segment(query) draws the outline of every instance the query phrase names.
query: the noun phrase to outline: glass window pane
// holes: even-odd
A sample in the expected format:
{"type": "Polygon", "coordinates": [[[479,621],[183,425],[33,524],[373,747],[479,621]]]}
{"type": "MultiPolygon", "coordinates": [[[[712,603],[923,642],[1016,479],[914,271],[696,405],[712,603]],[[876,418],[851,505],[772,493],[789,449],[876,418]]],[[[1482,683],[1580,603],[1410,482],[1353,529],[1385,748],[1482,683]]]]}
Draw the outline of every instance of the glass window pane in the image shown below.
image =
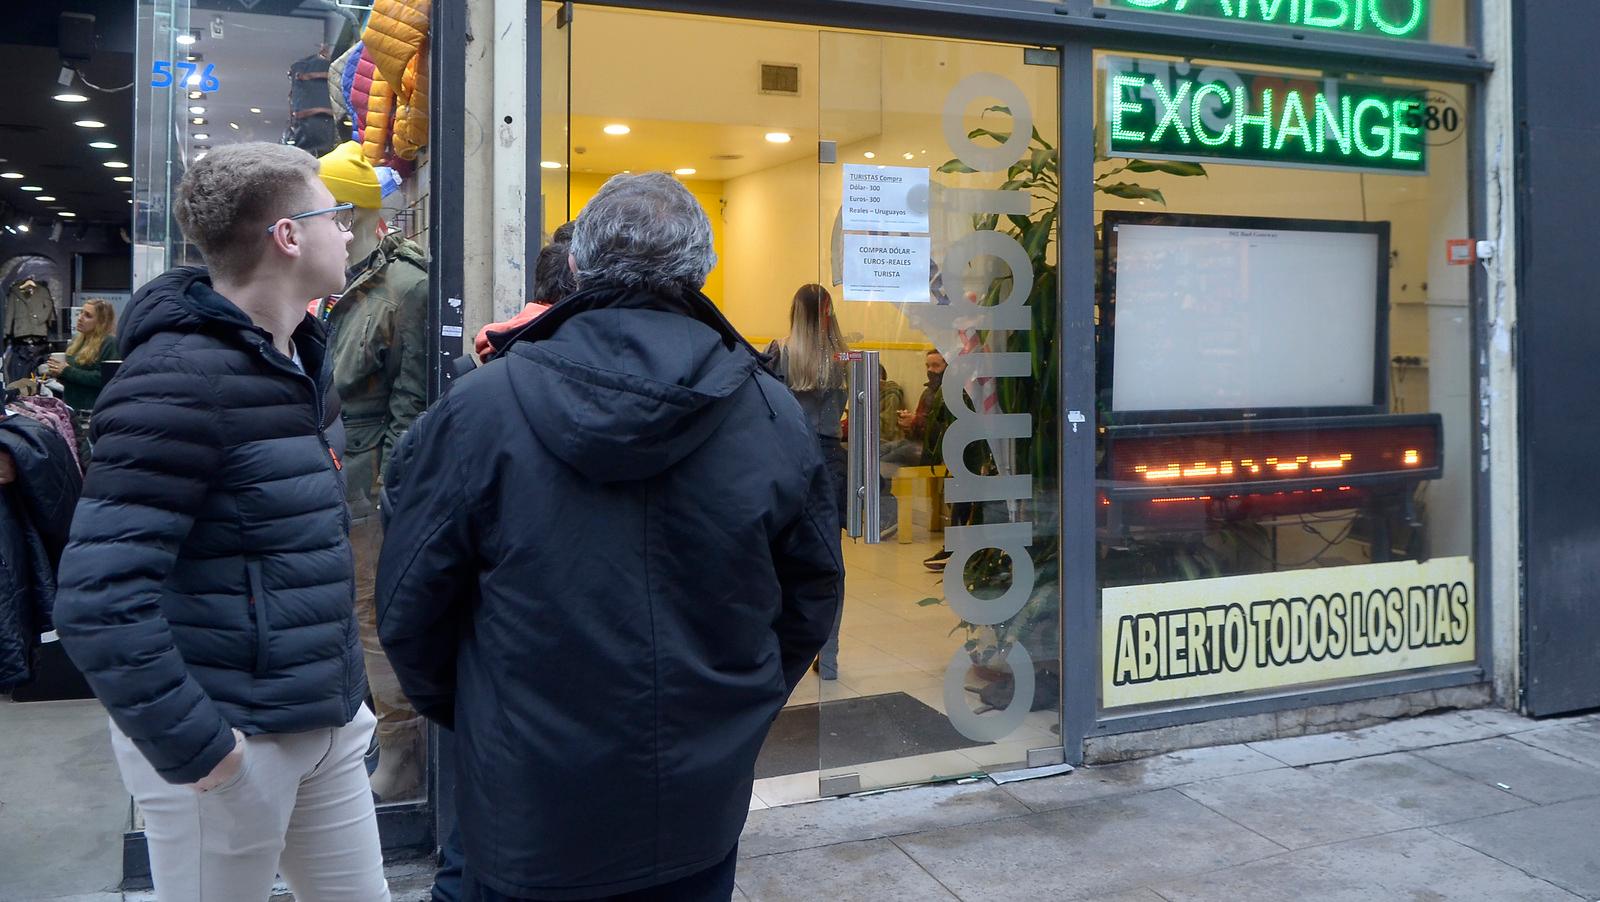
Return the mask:
{"type": "MultiPolygon", "coordinates": [[[[1173,94],[1193,72],[1202,83],[1274,84],[1329,96],[1382,86],[1416,88],[1423,174],[1206,159],[1186,161],[1108,157],[1096,161],[1099,581],[1101,596],[1101,707],[1127,710],[1468,662],[1474,660],[1469,267],[1451,259],[1447,242],[1469,234],[1465,86],[1370,77],[1331,83],[1320,74],[1209,61],[1141,57],[1137,70],[1157,78],[1177,114],[1165,125],[1222,134],[1208,112],[1173,94]]],[[[1332,140],[1378,141],[1379,132],[1337,135],[1338,100],[1307,128],[1332,140]]],[[[1102,86],[1127,64],[1102,53],[1096,70],[1102,86]]],[[[1105,107],[1118,99],[1101,90],[1099,124],[1109,129],[1105,107]]],[[[1137,107],[1145,98],[1132,87],[1121,96],[1137,107]]]]}

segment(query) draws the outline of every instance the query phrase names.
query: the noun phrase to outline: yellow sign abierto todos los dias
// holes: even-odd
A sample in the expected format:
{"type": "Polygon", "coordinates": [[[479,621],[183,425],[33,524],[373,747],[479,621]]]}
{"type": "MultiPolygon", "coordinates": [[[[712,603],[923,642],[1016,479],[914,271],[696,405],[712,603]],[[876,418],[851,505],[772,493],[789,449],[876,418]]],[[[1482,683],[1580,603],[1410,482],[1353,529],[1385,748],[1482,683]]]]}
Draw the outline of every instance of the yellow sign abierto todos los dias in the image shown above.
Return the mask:
{"type": "Polygon", "coordinates": [[[1474,661],[1476,645],[1472,563],[1467,556],[1416,562],[1406,561],[1112,588],[1102,592],[1102,707],[1111,708],[1260,690],[1474,661]]]}

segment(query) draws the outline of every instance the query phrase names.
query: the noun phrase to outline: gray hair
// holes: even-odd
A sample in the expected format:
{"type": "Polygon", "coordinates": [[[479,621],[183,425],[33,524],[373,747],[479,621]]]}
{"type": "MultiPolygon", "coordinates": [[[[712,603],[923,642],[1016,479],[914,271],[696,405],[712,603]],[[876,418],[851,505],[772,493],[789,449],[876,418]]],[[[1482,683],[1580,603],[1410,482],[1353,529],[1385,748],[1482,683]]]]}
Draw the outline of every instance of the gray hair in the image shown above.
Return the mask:
{"type": "Polygon", "coordinates": [[[578,216],[570,248],[577,267],[576,276],[580,289],[605,284],[677,294],[700,290],[716,264],[711,225],[702,207],[684,185],[662,171],[633,175],[616,175],[609,179],[578,216]]]}

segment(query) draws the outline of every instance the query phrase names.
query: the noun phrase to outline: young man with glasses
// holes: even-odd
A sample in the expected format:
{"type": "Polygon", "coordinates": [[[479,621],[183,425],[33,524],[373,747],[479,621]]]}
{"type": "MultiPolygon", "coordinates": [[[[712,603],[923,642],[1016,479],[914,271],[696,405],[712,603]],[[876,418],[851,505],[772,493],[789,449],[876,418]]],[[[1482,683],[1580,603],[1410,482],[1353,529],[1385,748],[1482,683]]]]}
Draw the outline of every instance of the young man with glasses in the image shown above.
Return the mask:
{"type": "Polygon", "coordinates": [[[125,785],[143,813],[156,893],[162,901],[265,900],[280,872],[299,899],[387,901],[375,812],[362,759],[373,730],[352,603],[353,582],[341,462],[344,440],[322,324],[306,313],[307,301],[342,288],[350,213],[317,178],[317,160],[293,147],[254,142],[217,149],[189,168],[178,188],[174,213],[210,266],[172,269],[139,290],[118,331],[125,363],[100,397],[93,428],[96,453],[62,562],[55,616],[61,641],[111,715],[112,744],[125,785]]]}

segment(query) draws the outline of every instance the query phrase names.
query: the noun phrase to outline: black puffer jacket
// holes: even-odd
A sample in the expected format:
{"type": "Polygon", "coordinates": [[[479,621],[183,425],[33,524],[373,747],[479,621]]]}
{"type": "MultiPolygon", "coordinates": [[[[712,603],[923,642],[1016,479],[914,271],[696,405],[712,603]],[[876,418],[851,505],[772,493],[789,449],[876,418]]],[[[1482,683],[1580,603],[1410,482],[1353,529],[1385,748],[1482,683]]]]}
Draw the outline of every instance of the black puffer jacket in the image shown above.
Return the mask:
{"type": "Polygon", "coordinates": [[[342,725],[352,720],[366,692],[353,609],[352,567],[343,483],[336,464],[344,442],[320,323],[308,316],[293,336],[306,373],[273,347],[269,335],[211,287],[202,269],[178,269],[155,280],[134,299],[118,334],[126,361],[100,397],[93,423],[95,453],[62,565],[55,620],[63,644],[115,721],[168,781],[187,784],[206,776],[232,747],[231,726],[250,734],[294,732],[342,725]]]}
{"type": "Polygon", "coordinates": [[[65,441],[54,430],[26,416],[13,414],[0,419],[0,448],[12,458],[17,478],[0,492],[0,690],[8,690],[31,678],[30,655],[42,632],[51,629],[51,609],[56,589],[56,573],[82,482],[78,468],[65,441]]]}
{"type": "Polygon", "coordinates": [[[389,524],[378,573],[379,632],[408,696],[423,714],[456,729],[460,824],[470,868],[499,893],[544,899],[598,898],[668,882],[720,863],[736,842],[748,811],[754,761],[771,723],[827,636],[843,591],[839,535],[830,482],[800,406],[704,297],[673,300],[592,290],[569,297],[524,329],[505,354],[468,375],[406,434],[389,472],[389,524]]]}

